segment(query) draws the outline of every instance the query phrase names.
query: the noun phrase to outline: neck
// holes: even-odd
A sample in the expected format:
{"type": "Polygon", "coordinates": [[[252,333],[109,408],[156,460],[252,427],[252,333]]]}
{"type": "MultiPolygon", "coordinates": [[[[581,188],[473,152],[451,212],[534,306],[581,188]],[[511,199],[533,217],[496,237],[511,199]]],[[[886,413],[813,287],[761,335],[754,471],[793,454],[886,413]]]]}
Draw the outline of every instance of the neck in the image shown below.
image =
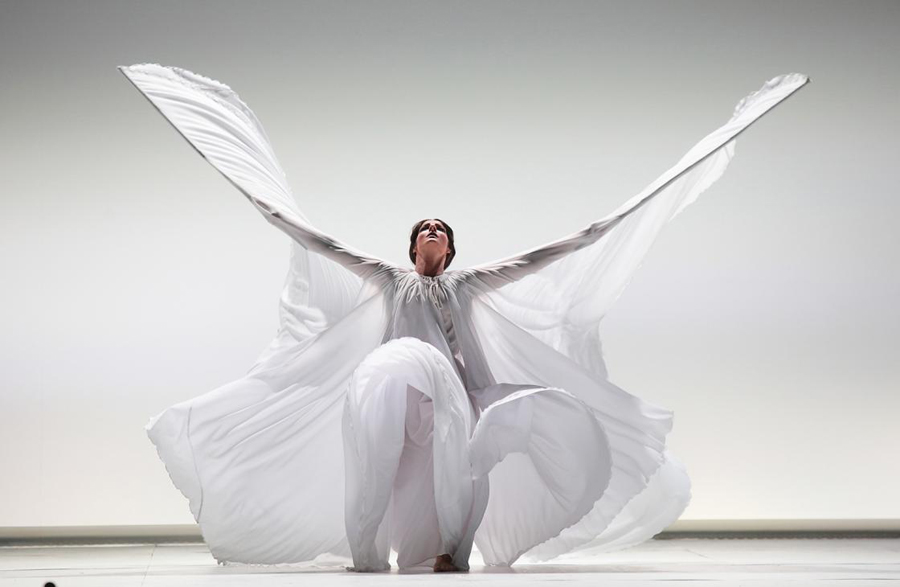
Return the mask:
{"type": "Polygon", "coordinates": [[[424,256],[418,255],[416,259],[415,271],[421,275],[435,277],[443,273],[444,258],[429,259],[424,256]]]}

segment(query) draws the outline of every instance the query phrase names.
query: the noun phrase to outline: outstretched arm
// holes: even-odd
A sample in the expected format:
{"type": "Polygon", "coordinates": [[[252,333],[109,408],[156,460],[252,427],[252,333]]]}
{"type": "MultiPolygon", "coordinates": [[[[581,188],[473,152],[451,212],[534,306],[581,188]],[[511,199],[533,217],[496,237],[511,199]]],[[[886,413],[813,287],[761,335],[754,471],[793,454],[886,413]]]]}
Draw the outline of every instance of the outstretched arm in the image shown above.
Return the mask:
{"type": "Polygon", "coordinates": [[[702,139],[673,167],[611,214],[589,225],[584,229],[567,237],[504,259],[460,271],[468,279],[476,278],[491,288],[497,288],[521,279],[574,252],[598,241],[611,232],[618,224],[650,202],[654,202],[654,215],[659,226],[672,218],[721,176],[732,155],[735,138],[768,111],[806,84],[810,80],[803,74],[787,74],[768,80],[760,90],[751,94],[739,102],[731,119],[724,125],[702,139]]]}
{"type": "Polygon", "coordinates": [[[460,271],[467,278],[476,277],[483,283],[494,289],[519,280],[574,252],[594,243],[605,235],[623,219],[625,215],[603,219],[592,223],[585,228],[564,238],[510,257],[489,263],[475,266],[460,271]]]}
{"type": "Polygon", "coordinates": [[[307,221],[296,205],[282,169],[261,124],[253,112],[227,85],[180,68],[149,64],[140,64],[119,68],[122,72],[196,150],[258,208],[269,222],[284,232],[306,249],[336,262],[364,279],[371,277],[392,267],[389,263],[354,250],[316,229],[307,221]]]}
{"type": "Polygon", "coordinates": [[[310,225],[291,211],[278,209],[252,196],[248,196],[252,203],[261,211],[268,222],[284,232],[303,247],[310,251],[321,255],[340,264],[364,279],[383,274],[391,270],[391,265],[377,258],[369,256],[343,244],[333,238],[310,225]]]}

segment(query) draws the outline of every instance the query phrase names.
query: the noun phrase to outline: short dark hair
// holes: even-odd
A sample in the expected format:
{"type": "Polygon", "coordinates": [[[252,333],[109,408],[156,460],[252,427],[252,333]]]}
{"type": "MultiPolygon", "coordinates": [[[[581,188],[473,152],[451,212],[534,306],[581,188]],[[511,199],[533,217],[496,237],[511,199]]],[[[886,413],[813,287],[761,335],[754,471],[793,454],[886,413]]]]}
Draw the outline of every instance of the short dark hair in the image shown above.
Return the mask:
{"type": "Polygon", "coordinates": [[[429,220],[435,220],[441,223],[445,228],[448,239],[448,244],[449,252],[444,265],[444,270],[449,266],[456,253],[453,230],[448,223],[438,218],[428,218],[419,221],[413,225],[410,236],[409,257],[415,266],[416,260],[415,248],[418,234],[423,224],[429,220]]]}

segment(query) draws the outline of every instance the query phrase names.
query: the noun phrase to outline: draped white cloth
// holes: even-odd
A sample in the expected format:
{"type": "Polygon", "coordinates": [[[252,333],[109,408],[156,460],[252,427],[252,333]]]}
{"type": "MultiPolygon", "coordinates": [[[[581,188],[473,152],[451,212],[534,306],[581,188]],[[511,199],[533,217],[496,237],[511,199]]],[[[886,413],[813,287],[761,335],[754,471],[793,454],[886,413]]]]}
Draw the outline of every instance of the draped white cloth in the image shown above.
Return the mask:
{"type": "Polygon", "coordinates": [[[185,495],[214,557],[221,562],[282,563],[308,561],[325,554],[351,556],[356,570],[386,570],[391,548],[401,568],[429,563],[445,552],[464,570],[474,543],[488,564],[508,565],[517,560],[546,560],[578,550],[604,551],[628,547],[650,538],[678,518],[690,500],[690,481],[684,467],[665,447],[674,414],[630,394],[607,380],[598,325],[625,287],[661,229],[723,173],[734,152],[735,136],[809,81],[803,74],[777,76],[739,102],[730,120],[704,138],[665,174],[613,213],[560,240],[496,262],[428,277],[361,252],[314,228],[297,207],[268,139],[253,112],[226,85],[178,68],[143,64],[119,68],[179,132],[275,226],[293,238],[291,264],[281,301],[279,333],[243,378],[162,411],[146,428],[176,487],[185,495]]]}

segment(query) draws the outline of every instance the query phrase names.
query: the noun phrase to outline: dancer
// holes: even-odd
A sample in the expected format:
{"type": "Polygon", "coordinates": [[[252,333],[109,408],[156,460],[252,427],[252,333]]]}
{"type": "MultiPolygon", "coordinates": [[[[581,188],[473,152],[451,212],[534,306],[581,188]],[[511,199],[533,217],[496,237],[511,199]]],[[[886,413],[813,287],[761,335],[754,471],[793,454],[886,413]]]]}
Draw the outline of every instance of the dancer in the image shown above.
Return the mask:
{"type": "Polygon", "coordinates": [[[464,269],[449,269],[457,248],[452,228],[440,218],[423,219],[412,228],[409,248],[411,269],[366,254],[316,229],[297,207],[268,139],[253,112],[226,85],[178,68],[144,64],[119,68],[178,131],[274,225],[292,238],[291,264],[281,300],[279,332],[244,377],[167,409],[150,421],[146,428],[175,485],[182,491],[214,557],[220,562],[285,563],[308,561],[325,554],[352,556],[354,571],[386,571],[391,548],[400,568],[431,564],[435,571],[467,570],[473,542],[489,565],[510,565],[517,560],[547,560],[569,552],[615,550],[647,540],[678,518],[690,500],[690,480],[683,466],[665,447],[674,414],[626,392],[609,381],[602,354],[598,325],[625,287],[662,227],[720,177],[734,153],[735,136],[809,81],[803,74],[776,76],[737,104],[731,120],[701,140],[671,169],[609,215],[564,238],[499,261],[464,269]]]}

